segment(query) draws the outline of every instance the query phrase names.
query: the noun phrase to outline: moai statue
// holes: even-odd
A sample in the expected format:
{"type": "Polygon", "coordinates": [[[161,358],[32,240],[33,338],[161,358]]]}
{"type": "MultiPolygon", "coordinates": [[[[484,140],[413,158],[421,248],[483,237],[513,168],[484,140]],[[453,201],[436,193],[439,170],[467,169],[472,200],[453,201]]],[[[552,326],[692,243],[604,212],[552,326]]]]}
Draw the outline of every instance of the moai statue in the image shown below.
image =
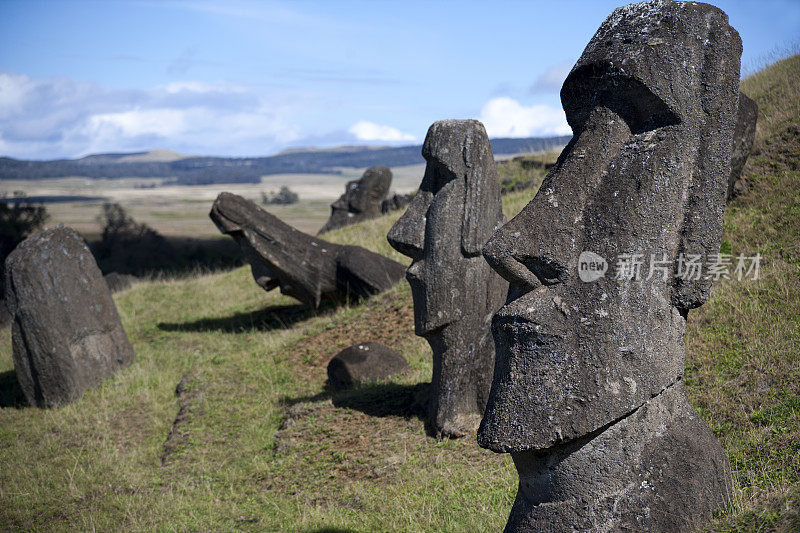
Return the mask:
{"type": "Polygon", "coordinates": [[[134,361],[134,352],[124,330],[108,286],[84,240],[72,229],[61,225],[31,235],[9,255],[5,264],[5,300],[13,318],[12,341],[15,372],[24,396],[30,404],[42,407],[57,407],[78,400],[89,389],[97,385],[134,361]]]}
{"type": "Polygon", "coordinates": [[[328,221],[319,231],[317,235],[376,217],[382,214],[382,203],[386,198],[392,182],[392,172],[387,166],[373,166],[366,170],[360,179],[347,182],[344,194],[331,205],[331,214],[328,221]]]}
{"type": "Polygon", "coordinates": [[[731,173],[729,177],[726,201],[730,202],[734,198],[747,190],[747,181],[742,175],[744,166],[750,154],[755,138],[756,125],[758,116],[758,104],[740,91],[739,98],[737,122],[733,140],[731,173]]]}
{"type": "Polygon", "coordinates": [[[292,227],[258,206],[253,202],[235,194],[223,192],[215,200],[209,216],[221,232],[230,236],[239,244],[245,258],[250,264],[253,277],[258,285],[267,291],[278,288],[282,294],[296,298],[312,310],[318,308],[323,300],[352,301],[367,297],[389,289],[403,278],[403,265],[359,246],[333,244],[306,234],[292,227]]]}
{"type": "Polygon", "coordinates": [[[492,388],[477,439],[481,447],[512,455],[521,482],[505,531],[686,531],[726,504],[731,492],[730,466],[724,451],[687,399],[684,387],[684,335],[687,312],[707,301],[712,281],[705,267],[719,258],[722,217],[731,162],[731,141],[737,116],[741,40],[722,11],[707,4],[658,0],[617,8],[597,31],[563,85],[561,99],[574,135],[532,201],[488,241],[483,252],[490,265],[511,283],[507,303],[495,315],[492,326],[497,352],[492,388]]]}
{"type": "Polygon", "coordinates": [[[494,356],[494,347],[490,332],[491,315],[502,305],[508,284],[492,271],[481,255],[482,246],[504,221],[500,196],[500,188],[490,143],[482,124],[474,120],[448,120],[434,123],[429,130],[421,152],[427,163],[420,189],[403,215],[389,232],[388,240],[395,249],[414,259],[406,274],[412,290],[415,315],[415,333],[428,341],[433,351],[433,373],[429,406],[429,420],[432,431],[438,436],[459,437],[476,431],[486,402],[491,381],[494,356]]]}

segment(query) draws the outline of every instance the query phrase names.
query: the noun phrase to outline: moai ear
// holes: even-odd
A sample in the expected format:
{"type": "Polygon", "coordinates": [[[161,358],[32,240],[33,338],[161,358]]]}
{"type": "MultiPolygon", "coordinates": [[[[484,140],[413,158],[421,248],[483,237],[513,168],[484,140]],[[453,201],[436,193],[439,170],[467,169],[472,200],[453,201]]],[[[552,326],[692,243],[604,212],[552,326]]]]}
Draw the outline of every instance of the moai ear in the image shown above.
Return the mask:
{"type": "Polygon", "coordinates": [[[480,122],[475,121],[475,127],[469,128],[463,146],[463,157],[465,168],[465,192],[461,239],[462,252],[467,256],[479,256],[483,246],[493,234],[501,207],[500,188],[490,142],[483,126],[480,122]]]}
{"type": "MultiPolygon", "coordinates": [[[[722,222],[727,190],[727,180],[731,170],[732,144],[738,110],[739,88],[739,78],[729,75],[730,71],[739,72],[738,60],[741,54],[741,41],[734,29],[712,35],[713,46],[707,46],[703,63],[700,101],[705,119],[698,134],[703,141],[697,154],[695,168],[686,201],[678,251],[685,256],[700,254],[704,263],[708,261],[709,255],[720,253],[722,222]],[[724,53],[733,48],[739,50],[729,56],[735,58],[737,64],[731,69],[730,60],[724,53]]],[[[691,309],[701,305],[709,298],[712,280],[704,274],[698,279],[685,279],[675,275],[671,302],[685,315],[691,309]]],[[[704,41],[710,42],[707,34],[704,41]]]]}

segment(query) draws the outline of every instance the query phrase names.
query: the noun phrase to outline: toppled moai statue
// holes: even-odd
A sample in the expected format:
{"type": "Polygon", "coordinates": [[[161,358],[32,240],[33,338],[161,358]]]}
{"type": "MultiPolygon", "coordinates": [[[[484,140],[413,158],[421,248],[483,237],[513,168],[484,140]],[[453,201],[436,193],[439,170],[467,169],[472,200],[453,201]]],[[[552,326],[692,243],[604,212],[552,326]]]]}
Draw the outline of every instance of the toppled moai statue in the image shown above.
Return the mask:
{"type": "Polygon", "coordinates": [[[743,168],[750,154],[755,138],[756,125],[758,116],[758,105],[751,99],[740,91],[739,96],[737,121],[733,139],[733,146],[731,172],[729,176],[726,201],[730,201],[747,190],[747,184],[745,179],[742,175],[743,168]]]}
{"type": "Polygon", "coordinates": [[[79,399],[86,390],[131,363],[135,354],[122,326],[108,287],[91,253],[84,242],[72,229],[61,225],[30,236],[10,254],[6,262],[6,302],[13,318],[12,331],[13,359],[18,381],[28,403],[42,407],[54,407],[79,399]]]}
{"type": "Polygon", "coordinates": [[[253,276],[258,285],[267,291],[279,287],[281,293],[294,297],[311,308],[318,308],[323,299],[346,301],[356,300],[389,289],[403,277],[404,268],[399,263],[358,246],[337,245],[313,237],[293,228],[259,207],[253,202],[231,193],[221,193],[213,204],[210,216],[221,232],[234,238],[241,248],[246,260],[250,263],[253,276]]]}
{"type": "Polygon", "coordinates": [[[328,380],[330,385],[335,388],[345,388],[372,381],[387,379],[394,375],[407,371],[410,367],[401,353],[381,343],[370,341],[347,347],[335,355],[329,362],[327,369],[328,380]]]}
{"type": "Polygon", "coordinates": [[[387,197],[392,181],[392,174],[390,168],[383,166],[373,166],[365,171],[359,180],[349,181],[346,185],[344,194],[331,205],[331,216],[318,234],[319,234],[379,216],[381,212],[381,202],[387,197]]]}
{"type": "Polygon", "coordinates": [[[486,403],[491,380],[494,357],[494,347],[490,331],[491,316],[503,303],[508,284],[493,272],[481,256],[481,248],[495,230],[505,221],[502,211],[500,189],[490,143],[482,124],[474,120],[448,120],[434,123],[429,130],[421,151],[427,164],[420,188],[406,212],[388,233],[388,240],[394,248],[413,259],[406,276],[412,289],[415,317],[415,333],[428,341],[433,351],[433,372],[429,405],[429,420],[434,434],[458,438],[475,431],[486,403]]]}
{"type": "Polygon", "coordinates": [[[729,460],[708,427],[689,403],[684,388],[684,334],[687,313],[707,300],[713,279],[686,270],[698,254],[704,263],[719,252],[727,180],[731,166],[731,140],[736,122],[741,40],[722,11],[704,3],[651,1],[619,8],[600,27],[565,81],[560,95],[574,136],[532,200],[520,213],[496,232],[483,249],[485,258],[511,285],[506,305],[494,316],[492,327],[496,345],[496,365],[489,401],[477,436],[480,446],[512,455],[521,483],[505,531],[685,531],[728,503],[731,487],[729,460]]]}

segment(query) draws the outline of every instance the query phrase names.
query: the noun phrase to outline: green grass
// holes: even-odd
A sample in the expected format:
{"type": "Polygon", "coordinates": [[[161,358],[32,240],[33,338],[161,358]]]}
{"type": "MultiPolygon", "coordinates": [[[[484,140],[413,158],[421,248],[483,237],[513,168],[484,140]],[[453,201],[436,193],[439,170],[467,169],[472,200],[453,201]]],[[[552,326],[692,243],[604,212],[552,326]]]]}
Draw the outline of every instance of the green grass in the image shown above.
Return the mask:
{"type": "Polygon", "coordinates": [[[715,531],[800,531],[800,134],[800,56],[792,56],[742,81],[741,89],[759,104],[759,119],[754,151],[743,170],[751,189],[726,207],[722,247],[735,254],[763,255],[761,277],[756,281],[724,281],[715,285],[711,298],[704,306],[690,313],[687,330],[687,383],[690,398],[716,434],[731,459],[736,496],[730,509],[711,525],[715,531]]]}
{"type": "MultiPolygon", "coordinates": [[[[69,530],[430,531],[489,531],[503,528],[516,490],[517,477],[509,457],[480,450],[472,439],[438,441],[425,435],[422,411],[431,370],[428,344],[414,336],[410,291],[405,283],[362,304],[306,312],[292,299],[257,289],[247,267],[228,272],[143,282],[114,297],[137,356],[134,364],[69,406],[51,410],[23,407],[14,380],[9,330],[0,331],[0,493],[0,529],[59,531],[69,530]],[[380,340],[401,350],[412,370],[388,383],[370,384],[349,392],[333,393],[325,388],[325,367],[330,357],[346,345],[365,340],[380,340]]],[[[796,144],[786,128],[800,122],[800,112],[779,120],[762,119],[755,157],[745,166],[751,189],[726,209],[723,246],[735,253],[762,253],[764,261],[761,280],[720,282],[706,305],[690,313],[687,335],[687,384],[691,400],[719,438],[732,461],[735,501],[710,527],[726,531],[788,531],[800,529],[800,389],[800,202],[796,144]]],[[[798,102],[798,59],[794,57],[744,81],[741,87],[760,104],[763,113],[780,113],[798,102]],[[793,89],[773,82],[773,73],[781,80],[794,80],[793,89]]],[[[361,245],[406,263],[384,239],[399,213],[326,234],[330,241],[361,245]]],[[[519,211],[535,193],[531,190],[504,196],[504,211],[509,217],[519,211]]]]}

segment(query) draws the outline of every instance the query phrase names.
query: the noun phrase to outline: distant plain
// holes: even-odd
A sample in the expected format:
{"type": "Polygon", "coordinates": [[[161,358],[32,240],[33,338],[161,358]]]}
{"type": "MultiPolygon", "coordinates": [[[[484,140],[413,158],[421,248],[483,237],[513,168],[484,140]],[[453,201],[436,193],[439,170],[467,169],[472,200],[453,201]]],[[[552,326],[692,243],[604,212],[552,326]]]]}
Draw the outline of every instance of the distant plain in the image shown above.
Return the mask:
{"type": "MultiPolygon", "coordinates": [[[[47,226],[62,223],[75,229],[87,238],[95,238],[103,229],[97,220],[104,202],[118,202],[137,222],[146,224],[165,236],[176,237],[210,237],[220,235],[208,216],[213,201],[221,191],[231,192],[260,203],[262,193],[276,192],[284,185],[299,195],[300,202],[290,205],[269,205],[263,207],[284,221],[305,232],[315,234],[330,216],[330,204],[342,194],[347,181],[359,178],[365,169],[341,168],[339,174],[283,174],[264,176],[259,184],[218,184],[197,186],[161,185],[166,179],[150,178],[90,179],[78,177],[22,181],[14,180],[0,180],[0,193],[12,194],[18,190],[30,197],[51,196],[99,197],[103,199],[88,201],[45,203],[49,216],[47,226]]],[[[392,168],[393,178],[391,193],[411,193],[418,187],[424,171],[424,165],[411,165],[392,168]]]]}

